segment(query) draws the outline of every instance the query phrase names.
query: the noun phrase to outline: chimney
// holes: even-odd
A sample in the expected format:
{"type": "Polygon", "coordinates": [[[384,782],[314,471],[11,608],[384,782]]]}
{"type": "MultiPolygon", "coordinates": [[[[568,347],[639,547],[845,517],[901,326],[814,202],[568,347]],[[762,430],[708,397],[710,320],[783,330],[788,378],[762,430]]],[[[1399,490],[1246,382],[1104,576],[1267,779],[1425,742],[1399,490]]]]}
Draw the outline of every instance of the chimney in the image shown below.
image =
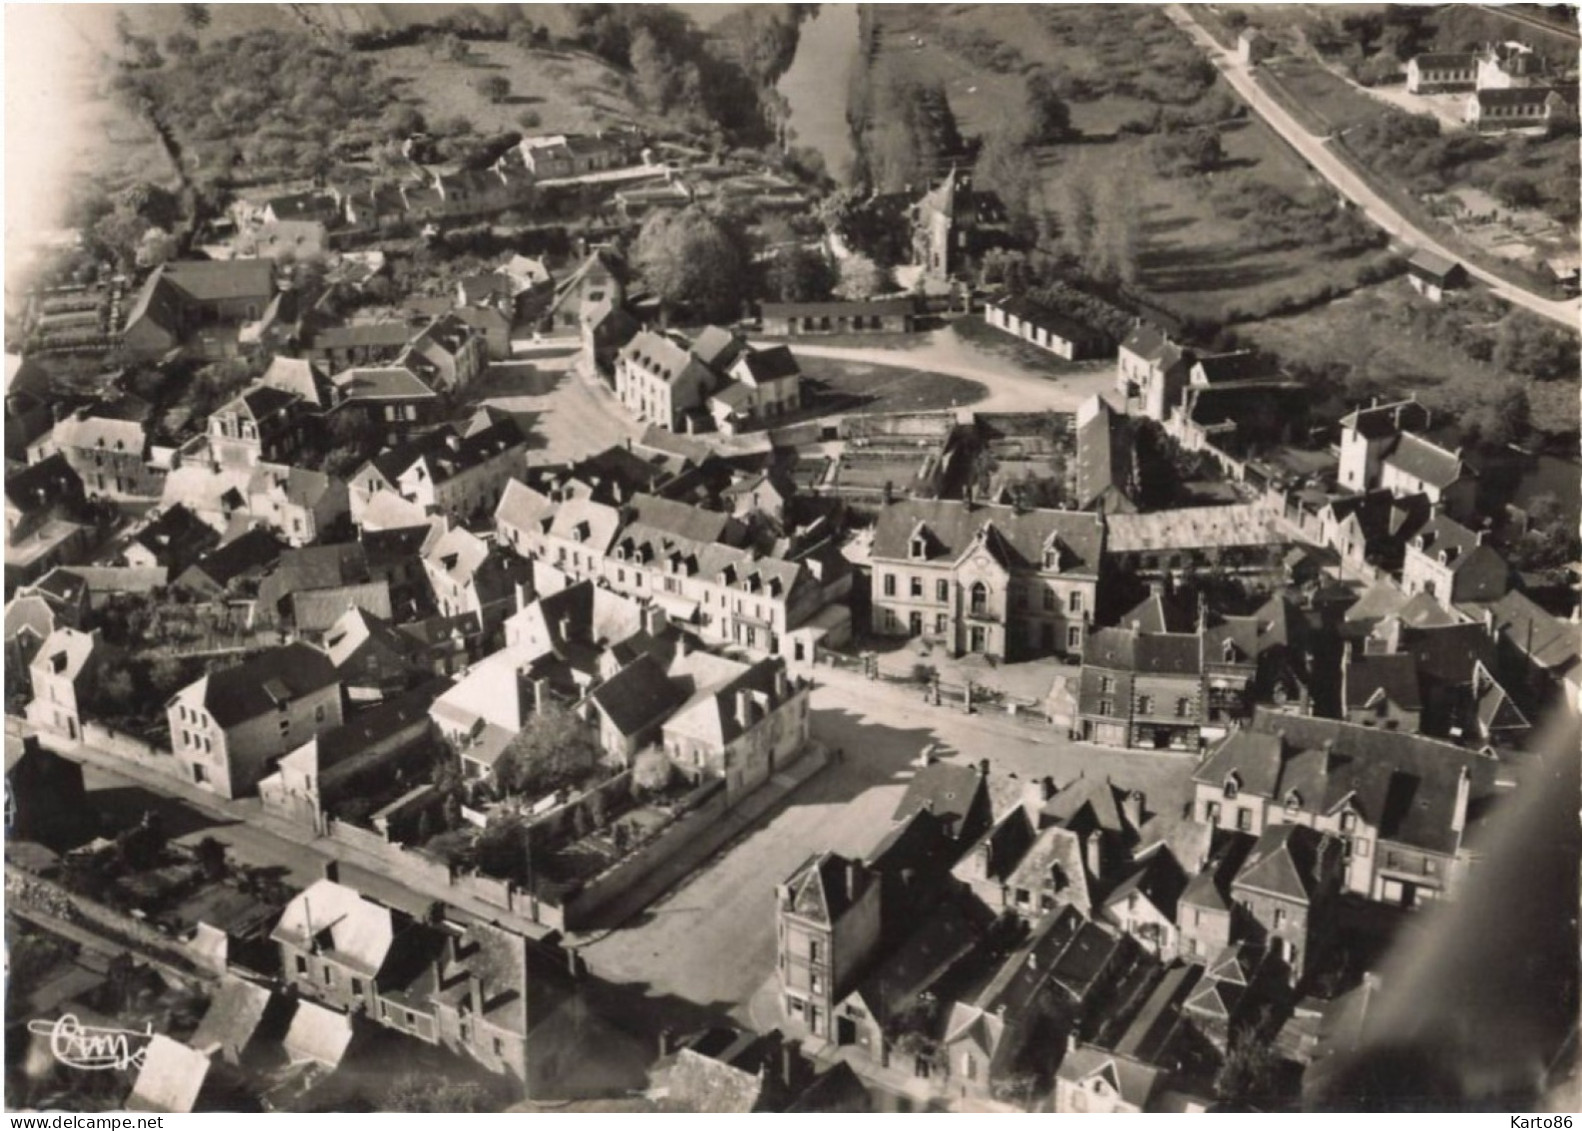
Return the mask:
{"type": "Polygon", "coordinates": [[[1103,875],[1103,856],[1101,839],[1097,831],[1090,832],[1084,844],[1085,856],[1088,871],[1095,880],[1101,879],[1103,875]]]}
{"type": "Polygon", "coordinates": [[[468,1001],[473,1015],[481,1015],[483,1011],[483,995],[481,979],[474,973],[468,972],[468,1001]]]}
{"type": "Polygon", "coordinates": [[[572,626],[572,618],[568,615],[562,615],[557,622],[557,630],[560,638],[563,642],[571,640],[572,626]]]}
{"type": "Polygon", "coordinates": [[[800,1043],[793,1039],[784,1041],[780,1046],[781,1060],[781,1082],[788,1094],[795,1094],[800,1084],[801,1062],[800,1043]]]}
{"type": "Polygon", "coordinates": [[[753,722],[753,714],[752,693],[747,689],[741,688],[736,691],[736,720],[743,730],[749,729],[753,722]]]}
{"type": "Polygon", "coordinates": [[[845,876],[847,902],[855,902],[860,884],[860,863],[854,859],[848,859],[846,863],[845,876]]]}
{"type": "Polygon", "coordinates": [[[1149,580],[1149,590],[1152,597],[1163,597],[1165,594],[1165,587],[1163,579],[1157,578],[1149,580]]]}
{"type": "Polygon", "coordinates": [[[1488,634],[1491,639],[1497,639],[1498,633],[1495,614],[1492,607],[1486,607],[1483,611],[1483,624],[1488,634]]]}
{"type": "Polygon", "coordinates": [[[1023,806],[1036,829],[1040,821],[1041,812],[1045,804],[1052,798],[1054,791],[1052,780],[1046,776],[1040,779],[1033,779],[1022,787],[1023,806]]]}
{"type": "Polygon", "coordinates": [[[784,702],[790,695],[790,684],[785,666],[782,664],[775,669],[774,691],[777,703],[784,702]]]}
{"type": "Polygon", "coordinates": [[[990,766],[989,760],[983,758],[978,765],[978,775],[980,779],[985,779],[989,776],[990,766]]]}
{"type": "Polygon", "coordinates": [[[543,714],[548,706],[550,700],[548,680],[541,678],[537,678],[532,681],[534,714],[543,714]]]}
{"type": "Polygon", "coordinates": [[[570,977],[574,980],[580,979],[582,975],[582,962],[577,948],[569,947],[565,950],[567,962],[567,971],[570,977]]]}
{"type": "Polygon", "coordinates": [[[1143,793],[1137,790],[1133,790],[1128,793],[1123,801],[1123,812],[1134,829],[1140,829],[1143,823],[1144,797],[1143,793]]]}
{"type": "Polygon", "coordinates": [[[658,1037],[658,1051],[661,1058],[668,1056],[675,1051],[674,1031],[667,1027],[660,1030],[658,1037]]]}
{"type": "Polygon", "coordinates": [[[666,611],[656,603],[651,603],[643,608],[643,623],[644,631],[653,637],[657,637],[665,633],[669,626],[668,617],[666,611]]]}
{"type": "Polygon", "coordinates": [[[332,859],[326,859],[323,863],[322,868],[323,878],[332,883],[339,883],[339,864],[338,860],[332,859]]]}
{"type": "Polygon", "coordinates": [[[1451,824],[1451,830],[1459,835],[1465,832],[1470,795],[1471,774],[1468,767],[1464,764],[1459,773],[1451,824]]]}

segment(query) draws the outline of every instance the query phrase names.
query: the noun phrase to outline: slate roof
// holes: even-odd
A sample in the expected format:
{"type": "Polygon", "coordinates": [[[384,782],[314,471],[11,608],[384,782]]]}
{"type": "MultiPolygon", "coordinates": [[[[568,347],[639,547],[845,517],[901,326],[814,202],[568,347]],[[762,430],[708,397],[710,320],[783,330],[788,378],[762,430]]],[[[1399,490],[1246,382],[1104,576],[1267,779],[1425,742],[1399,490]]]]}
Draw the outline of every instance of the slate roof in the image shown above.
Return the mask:
{"type": "Polygon", "coordinates": [[[794,871],[786,883],[790,901],[789,912],[826,924],[833,924],[860,898],[875,878],[874,874],[859,861],[831,852],[823,852],[810,857],[794,871]],[[848,889],[848,878],[855,879],[855,887],[848,889]]]}
{"type": "Polygon", "coordinates": [[[1475,752],[1421,736],[1305,716],[1290,715],[1257,708],[1249,725],[1225,738],[1193,775],[1194,782],[1220,788],[1233,773],[1240,779],[1241,792],[1281,802],[1294,794],[1301,811],[1330,814],[1349,801],[1384,839],[1438,853],[1454,853],[1461,839],[1452,827],[1460,773],[1464,767],[1471,775],[1471,800],[1491,796],[1495,763],[1475,752]]]}
{"type": "Polygon", "coordinates": [[[1538,666],[1553,670],[1565,670],[1582,654],[1582,637],[1577,626],[1560,620],[1547,613],[1521,592],[1513,590],[1493,602],[1465,605],[1464,609],[1480,619],[1485,613],[1492,614],[1494,628],[1512,646],[1531,658],[1538,666]]]}
{"type": "Polygon", "coordinates": [[[1324,856],[1333,846],[1327,836],[1306,825],[1283,823],[1268,826],[1259,837],[1232,884],[1233,890],[1244,888],[1307,904],[1317,892],[1321,882],[1324,856]]]}
{"type": "Polygon", "coordinates": [[[1008,569],[1042,570],[1044,547],[1054,537],[1062,550],[1061,573],[1097,574],[1106,536],[1104,522],[1099,516],[1082,512],[1027,510],[1020,513],[1010,506],[976,505],[970,508],[962,501],[909,499],[891,503],[881,511],[872,541],[873,560],[908,561],[911,535],[920,523],[927,530],[929,561],[954,561],[967,552],[987,526],[994,532],[985,541],[1008,569]]]}
{"type": "Polygon", "coordinates": [[[1075,460],[1077,504],[1085,509],[1094,505],[1104,493],[1112,489],[1125,492],[1132,479],[1132,451],[1130,425],[1126,417],[1113,411],[1105,402],[1099,399],[1097,412],[1077,429],[1077,444],[1075,460]]]}
{"type": "Polygon", "coordinates": [[[525,444],[525,438],[514,418],[506,418],[485,429],[466,436],[460,436],[450,429],[438,429],[386,450],[370,462],[387,481],[393,484],[409,469],[419,463],[424,464],[432,481],[439,484],[461,473],[500,457],[525,444]]]}
{"type": "Polygon", "coordinates": [[[978,798],[986,789],[979,767],[942,761],[932,763],[920,769],[908,784],[903,796],[892,815],[892,821],[902,821],[925,808],[941,819],[955,819],[958,827],[971,812],[978,798]]]}
{"type": "Polygon", "coordinates": [[[1162,369],[1168,369],[1189,356],[1189,352],[1173,342],[1165,331],[1149,322],[1140,320],[1122,344],[1121,348],[1162,369]]]}
{"type": "Polygon", "coordinates": [[[126,1104],[126,1111],[190,1114],[196,1106],[210,1068],[208,1057],[192,1048],[161,1034],[155,1034],[145,1048],[144,1057],[126,1104]]]}
{"type": "Polygon", "coordinates": [[[1051,335],[1077,345],[1091,345],[1103,342],[1106,337],[1104,333],[1080,321],[1021,296],[1013,296],[990,301],[989,305],[997,308],[1006,314],[1046,331],[1051,335]]]}
{"type": "Polygon", "coordinates": [[[765,1080],[759,1071],[744,1069],[687,1048],[682,1048],[677,1054],[668,1074],[668,1097],[686,1110],[702,1113],[743,1114],[755,1112],[764,1096],[765,1080]]]}
{"type": "Polygon", "coordinates": [[[645,330],[640,332],[619,350],[620,356],[640,366],[644,371],[657,376],[668,384],[673,384],[684,375],[697,378],[705,389],[716,382],[716,377],[706,365],[685,348],[669,338],[656,332],[645,330]]]}
{"type": "Polygon", "coordinates": [[[1227,505],[1189,508],[1135,515],[1111,514],[1104,519],[1108,551],[1112,553],[1148,552],[1250,545],[1263,546],[1287,540],[1273,534],[1265,512],[1255,505],[1233,504],[1227,505]]]}
{"type": "Polygon", "coordinates": [[[758,383],[794,377],[800,375],[800,368],[789,347],[781,345],[768,348],[748,350],[739,360],[740,367],[744,368],[752,382],[758,383]]]}
{"type": "Polygon", "coordinates": [[[1431,422],[1431,413],[1414,399],[1407,400],[1360,407],[1344,417],[1340,422],[1343,428],[1356,430],[1362,437],[1369,439],[1382,439],[1403,429],[1427,429],[1431,422]]]}
{"type": "MultiPolygon", "coordinates": [[[[776,672],[785,672],[785,662],[779,658],[769,657],[753,663],[724,683],[697,687],[685,703],[675,711],[665,725],[665,730],[699,740],[715,750],[721,750],[746,732],[737,713],[738,691],[745,691],[751,695],[755,704],[752,727],[761,726],[765,717],[764,704],[771,713],[787,701],[776,696],[776,672]]],[[[788,679],[788,698],[798,692],[795,681],[788,679]]]]}
{"type": "Polygon", "coordinates": [[[384,967],[395,940],[396,924],[390,909],[363,896],[352,888],[327,879],[319,879],[288,903],[271,935],[271,940],[285,942],[298,949],[310,949],[315,945],[341,962],[372,976],[384,967]]]}
{"type": "Polygon", "coordinates": [[[899,948],[875,962],[853,992],[881,1023],[899,1017],[916,1003],[919,995],[937,985],[948,973],[952,967],[976,948],[983,935],[983,923],[967,913],[957,901],[947,901],[913,931],[899,948]]]}
{"type": "Polygon", "coordinates": [[[1254,351],[1237,351],[1214,355],[1198,355],[1193,373],[1201,372],[1204,380],[1210,385],[1218,385],[1249,381],[1260,381],[1278,376],[1278,370],[1269,357],[1254,351]]]}
{"type": "Polygon", "coordinates": [[[628,737],[634,736],[647,727],[666,719],[689,698],[684,689],[670,679],[663,665],[651,655],[644,653],[621,669],[592,692],[590,697],[620,733],[628,737]]]}
{"type": "Polygon", "coordinates": [[[346,723],[318,735],[285,757],[298,765],[298,756],[303,754],[307,772],[320,775],[353,758],[428,717],[433,702],[453,685],[448,678],[435,678],[420,686],[383,700],[349,716],[346,723]]]}
{"type": "Polygon", "coordinates": [[[190,569],[201,573],[216,585],[222,588],[237,578],[256,573],[261,573],[279,560],[286,546],[271,530],[255,526],[200,558],[190,569]]]}
{"type": "Polygon", "coordinates": [[[1404,431],[1384,462],[1406,474],[1432,486],[1443,489],[1455,483],[1462,475],[1464,466],[1459,455],[1413,433],[1404,431]]]}
{"type": "Polygon", "coordinates": [[[1134,868],[1110,893],[1104,901],[1105,908],[1114,908],[1129,901],[1134,894],[1148,900],[1163,916],[1172,921],[1176,919],[1177,903],[1187,883],[1187,878],[1181,867],[1170,853],[1156,853],[1134,868]]]}
{"type": "Polygon", "coordinates": [[[282,552],[271,578],[271,588],[283,594],[304,590],[327,589],[368,580],[369,576],[365,547],[359,541],[306,546],[282,552]]]}
{"type": "Polygon", "coordinates": [[[1058,792],[1043,806],[1042,815],[1045,820],[1083,831],[1094,828],[1122,835],[1131,835],[1136,833],[1121,805],[1128,791],[1115,785],[1106,777],[1079,777],[1058,792]]]}
{"type": "Polygon", "coordinates": [[[178,572],[185,569],[192,561],[212,549],[219,541],[219,535],[185,506],[176,504],[167,508],[154,520],[137,533],[133,540],[151,553],[159,564],[178,572]]]}
{"type": "Polygon", "coordinates": [[[307,644],[295,642],[258,653],[236,666],[209,673],[192,686],[202,686],[201,704],[221,727],[230,727],[275,710],[280,699],[294,700],[338,683],[338,675],[325,654],[307,644]]]}
{"type": "Polygon", "coordinates": [[[1523,107],[1537,113],[1556,91],[1546,87],[1512,87],[1510,88],[1489,88],[1476,90],[1475,97],[1481,109],[1486,110],[1498,107],[1523,107]]]}
{"type": "Polygon", "coordinates": [[[1168,674],[1195,675],[1201,673],[1202,651],[1198,634],[1158,633],[1138,632],[1128,628],[1105,628],[1093,632],[1084,646],[1084,666],[1108,670],[1133,671],[1148,674],[1168,674]]]}
{"type": "Polygon", "coordinates": [[[266,257],[220,261],[176,260],[167,262],[156,271],[194,302],[200,303],[225,301],[257,297],[266,300],[274,294],[274,263],[266,257]]]}
{"type": "Polygon", "coordinates": [[[1439,282],[1446,281],[1459,266],[1456,261],[1425,248],[1415,250],[1407,259],[1407,268],[1412,274],[1439,282]]]}
{"type": "Polygon", "coordinates": [[[338,1066],[344,1057],[354,1035],[350,1015],[328,1009],[309,1001],[298,999],[296,1009],[282,1043],[293,1063],[308,1060],[332,1069],[338,1066]]]}
{"type": "Polygon", "coordinates": [[[1386,699],[1405,710],[1420,710],[1422,705],[1416,659],[1413,655],[1396,653],[1355,656],[1345,668],[1342,679],[1345,690],[1345,708],[1351,711],[1370,705],[1375,696],[1382,693],[1386,699]]]}
{"type": "Polygon", "coordinates": [[[210,1000],[209,1008],[188,1043],[190,1047],[208,1056],[220,1055],[232,1060],[239,1059],[247,1050],[277,999],[268,987],[226,973],[210,1000]]]}
{"type": "Polygon", "coordinates": [[[1413,57],[1411,61],[1421,69],[1445,69],[1472,70],[1476,65],[1478,56],[1468,53],[1424,53],[1413,57]]]}
{"type": "Polygon", "coordinates": [[[1147,1111],[1149,1102],[1162,1085],[1165,1071],[1129,1057],[1088,1045],[1080,1045],[1066,1054],[1056,1071],[1057,1078],[1082,1084],[1096,1077],[1101,1077],[1124,1103],[1141,1111],[1147,1111]]]}
{"type": "Polygon", "coordinates": [[[747,348],[746,342],[733,332],[714,325],[709,325],[691,340],[691,352],[696,358],[715,371],[722,372],[732,364],[747,348]]]}
{"type": "Polygon", "coordinates": [[[1228,913],[1232,910],[1233,902],[1230,893],[1231,885],[1255,843],[1255,838],[1248,834],[1230,833],[1223,835],[1223,839],[1201,870],[1190,878],[1178,899],[1178,906],[1191,906],[1228,913]]]}
{"type": "Polygon", "coordinates": [[[1070,905],[1087,915],[1091,909],[1091,897],[1087,870],[1080,836],[1069,829],[1054,825],[1041,829],[1032,844],[1017,863],[1006,882],[1013,891],[1019,888],[1034,892],[1049,890],[1061,903],[1070,905]]]}
{"type": "Polygon", "coordinates": [[[52,434],[55,444],[62,448],[127,452],[141,454],[146,446],[146,432],[140,422],[95,415],[81,415],[74,414],[55,423],[52,434]]]}

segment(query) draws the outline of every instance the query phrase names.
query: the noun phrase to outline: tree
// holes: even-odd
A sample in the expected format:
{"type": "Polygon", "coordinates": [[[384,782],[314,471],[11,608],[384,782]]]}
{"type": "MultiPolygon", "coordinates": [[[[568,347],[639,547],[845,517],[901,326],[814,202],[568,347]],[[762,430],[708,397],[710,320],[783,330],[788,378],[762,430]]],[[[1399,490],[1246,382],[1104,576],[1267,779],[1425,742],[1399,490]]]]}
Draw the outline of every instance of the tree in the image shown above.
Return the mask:
{"type": "Polygon", "coordinates": [[[669,787],[674,774],[674,766],[662,751],[656,748],[649,748],[639,753],[633,764],[633,783],[640,790],[649,794],[661,793],[669,787]]]}
{"type": "Polygon", "coordinates": [[[503,76],[491,74],[478,80],[475,84],[477,91],[492,103],[501,103],[509,97],[511,90],[510,80],[503,76]]]}
{"type": "Polygon", "coordinates": [[[648,29],[638,30],[632,41],[630,51],[632,73],[642,102],[651,109],[661,112],[669,108],[675,93],[676,64],[648,29]]]}
{"type": "Polygon", "coordinates": [[[1031,237],[1034,210],[1040,199],[1040,181],[1037,167],[1032,160],[1018,126],[1008,126],[991,134],[980,150],[974,166],[974,184],[995,192],[1005,205],[1009,218],[1021,237],[1031,237]]]}
{"type": "Polygon", "coordinates": [[[414,1073],[400,1077],[391,1085],[381,1106],[384,1110],[409,1113],[478,1113],[492,1110],[487,1094],[481,1085],[469,1082],[450,1081],[427,1074],[414,1073]]]}
{"type": "Polygon", "coordinates": [[[191,35],[183,32],[175,32],[165,38],[165,50],[172,58],[182,61],[190,59],[197,55],[201,49],[198,40],[191,35]]]}
{"type": "Polygon", "coordinates": [[[1501,447],[1523,441],[1532,433],[1531,409],[1525,384],[1518,378],[1510,378],[1489,393],[1483,401],[1464,417],[1465,426],[1484,443],[1501,447]]]}
{"type": "Polygon", "coordinates": [[[224,878],[227,873],[227,851],[225,845],[212,836],[205,836],[194,847],[194,856],[208,881],[216,882],[224,878]]]}
{"type": "Polygon", "coordinates": [[[181,8],[182,16],[187,25],[195,32],[200,32],[209,27],[211,20],[211,14],[208,3],[182,3],[181,8]]]}
{"type": "Polygon", "coordinates": [[[836,289],[842,297],[854,300],[868,299],[883,292],[889,284],[888,273],[865,255],[852,254],[840,262],[839,271],[840,281],[836,289]]]}
{"type": "Polygon", "coordinates": [[[1215,1095],[1228,1104],[1250,1104],[1265,1100],[1275,1092],[1278,1058],[1272,1043],[1261,1038],[1256,1025],[1249,1024],[1238,1029],[1231,1039],[1222,1065],[1214,1080],[1215,1095]]]}
{"type": "Polygon", "coordinates": [[[740,236],[695,205],[676,213],[657,212],[646,220],[635,242],[633,259],[639,274],[659,298],[666,313],[683,307],[698,319],[733,320],[739,316],[745,287],[745,260],[740,236]]]}
{"type": "Polygon", "coordinates": [[[436,58],[453,62],[464,62],[469,58],[470,50],[466,42],[452,32],[429,37],[425,44],[430,54],[436,58]]]}
{"type": "Polygon", "coordinates": [[[135,261],[138,267],[148,269],[158,266],[176,257],[178,250],[178,241],[173,234],[160,228],[151,227],[144,232],[138,244],[135,254],[135,261]]]}
{"type": "Polygon", "coordinates": [[[1072,132],[1069,106],[1059,95],[1050,79],[1042,72],[1036,72],[1027,79],[1025,93],[1027,108],[1025,127],[1027,139],[1034,144],[1047,144],[1065,140],[1072,132]]]}
{"type": "Polygon", "coordinates": [[[1094,187],[1087,178],[1080,178],[1070,183],[1067,189],[1065,205],[1062,215],[1062,227],[1067,248],[1071,255],[1080,262],[1085,262],[1091,254],[1097,225],[1094,187]]]}
{"type": "Polygon", "coordinates": [[[530,718],[527,724],[507,745],[501,759],[501,780],[516,792],[541,794],[566,785],[585,774],[599,762],[600,753],[591,728],[570,709],[557,703],[550,703],[530,718]]]}
{"type": "Polygon", "coordinates": [[[766,281],[769,295],[782,302],[799,302],[820,301],[829,298],[836,280],[836,273],[825,256],[818,251],[804,246],[793,246],[781,249],[769,265],[766,281]]]}
{"type": "Polygon", "coordinates": [[[1524,310],[1513,310],[1500,324],[1495,336],[1492,361],[1499,368],[1545,380],[1560,378],[1575,380],[1578,372],[1578,345],[1576,336],[1558,325],[1524,310]]]}
{"type": "Polygon", "coordinates": [[[1148,153],[1159,175],[1169,178],[1210,172],[1224,160],[1223,147],[1218,131],[1212,128],[1199,128],[1180,133],[1156,135],[1148,141],[1148,153]]]}

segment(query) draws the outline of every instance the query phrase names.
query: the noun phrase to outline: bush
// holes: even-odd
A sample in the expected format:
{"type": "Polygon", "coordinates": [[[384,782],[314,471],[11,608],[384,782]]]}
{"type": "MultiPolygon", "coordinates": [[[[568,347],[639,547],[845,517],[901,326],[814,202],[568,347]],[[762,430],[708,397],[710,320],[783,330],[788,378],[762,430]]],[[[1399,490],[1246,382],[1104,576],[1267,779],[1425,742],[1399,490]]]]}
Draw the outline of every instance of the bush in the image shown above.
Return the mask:
{"type": "Polygon", "coordinates": [[[661,750],[650,748],[640,753],[634,762],[632,779],[634,786],[645,793],[656,794],[664,792],[670,785],[674,778],[674,766],[661,750]]]}

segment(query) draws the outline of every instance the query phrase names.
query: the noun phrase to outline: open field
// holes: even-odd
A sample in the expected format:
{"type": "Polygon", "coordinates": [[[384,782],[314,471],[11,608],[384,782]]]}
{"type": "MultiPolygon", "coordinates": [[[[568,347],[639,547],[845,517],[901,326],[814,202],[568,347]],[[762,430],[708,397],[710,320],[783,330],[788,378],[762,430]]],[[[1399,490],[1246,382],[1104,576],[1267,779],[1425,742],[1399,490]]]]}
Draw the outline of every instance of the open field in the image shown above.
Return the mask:
{"type": "Polygon", "coordinates": [[[431,123],[442,123],[458,116],[467,118],[480,134],[487,135],[510,130],[547,133],[592,132],[609,124],[635,122],[653,129],[663,124],[638,110],[628,95],[628,79],[609,64],[583,52],[526,49],[510,42],[471,42],[468,59],[459,62],[434,57],[423,45],[401,46],[373,52],[381,75],[398,80],[402,98],[416,106],[431,123]],[[511,95],[499,104],[492,103],[475,89],[479,80],[490,76],[504,77],[511,83],[511,95]],[[527,126],[522,115],[535,114],[539,125],[527,126]]]}
{"type": "Polygon", "coordinates": [[[984,399],[988,391],[983,385],[963,378],[917,370],[802,355],[797,358],[814,403],[814,410],[798,415],[809,417],[852,412],[873,413],[918,412],[970,406],[984,399]]]}
{"type": "Polygon", "coordinates": [[[1263,184],[1294,197],[1325,184],[1273,131],[1256,118],[1224,123],[1220,131],[1225,161],[1205,178],[1159,177],[1149,156],[1149,137],[1116,130],[1146,122],[1164,108],[1193,108],[1191,74],[1202,53],[1156,10],[1106,6],[940,6],[886,5],[880,11],[879,66],[904,67],[910,76],[943,81],[964,135],[994,128],[1004,108],[1021,97],[1024,71],[1046,70],[1068,101],[1074,125],[1087,141],[1047,148],[1042,165],[1046,201],[1058,207],[1070,182],[1086,179],[1102,195],[1121,184],[1139,219],[1139,287],[1189,318],[1240,318],[1285,298],[1310,295],[1324,287],[1348,289],[1367,257],[1337,258],[1327,248],[1307,244],[1271,250],[1253,248],[1242,223],[1218,214],[1211,196],[1242,185],[1263,184]]]}
{"type": "MultiPolygon", "coordinates": [[[[1403,396],[1415,390],[1430,407],[1438,407],[1439,398],[1455,387],[1495,386],[1508,375],[1491,364],[1475,360],[1411,313],[1424,311],[1425,301],[1399,279],[1354,294],[1297,315],[1246,324],[1237,328],[1239,336],[1297,366],[1317,368],[1335,363],[1351,368],[1350,386],[1360,397],[1370,389],[1383,395],[1403,396]]],[[[1526,386],[1534,425],[1540,432],[1557,435],[1576,433],[1579,385],[1575,380],[1527,381],[1526,386]]]]}
{"type": "Polygon", "coordinates": [[[1373,98],[1311,59],[1287,56],[1269,62],[1258,72],[1262,85],[1313,132],[1322,134],[1352,126],[1381,114],[1389,107],[1381,100],[1373,98]]]}

